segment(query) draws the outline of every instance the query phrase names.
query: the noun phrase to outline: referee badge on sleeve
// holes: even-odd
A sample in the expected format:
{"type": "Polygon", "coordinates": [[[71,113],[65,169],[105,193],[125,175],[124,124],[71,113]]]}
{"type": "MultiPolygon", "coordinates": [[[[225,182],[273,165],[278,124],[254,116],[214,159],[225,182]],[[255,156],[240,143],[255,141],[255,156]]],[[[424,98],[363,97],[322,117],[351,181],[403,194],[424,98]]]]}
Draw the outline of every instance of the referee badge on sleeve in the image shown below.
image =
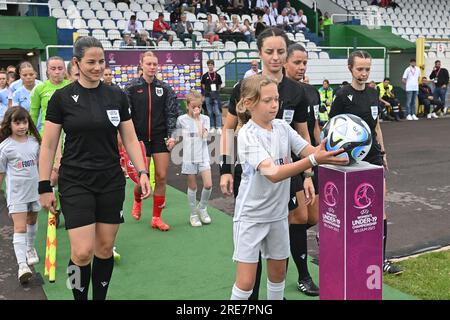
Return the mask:
{"type": "Polygon", "coordinates": [[[116,127],[120,124],[120,115],[119,110],[106,110],[108,117],[111,123],[116,127]]]}
{"type": "Polygon", "coordinates": [[[371,106],[371,111],[372,117],[375,121],[378,116],[378,106],[371,106]]]}
{"type": "Polygon", "coordinates": [[[293,110],[292,110],[287,109],[283,110],[283,120],[285,120],[289,125],[292,121],[294,116],[294,112],[296,111],[293,110]]]}
{"type": "Polygon", "coordinates": [[[163,95],[163,88],[157,87],[155,88],[156,94],[159,98],[160,97],[163,95]]]}

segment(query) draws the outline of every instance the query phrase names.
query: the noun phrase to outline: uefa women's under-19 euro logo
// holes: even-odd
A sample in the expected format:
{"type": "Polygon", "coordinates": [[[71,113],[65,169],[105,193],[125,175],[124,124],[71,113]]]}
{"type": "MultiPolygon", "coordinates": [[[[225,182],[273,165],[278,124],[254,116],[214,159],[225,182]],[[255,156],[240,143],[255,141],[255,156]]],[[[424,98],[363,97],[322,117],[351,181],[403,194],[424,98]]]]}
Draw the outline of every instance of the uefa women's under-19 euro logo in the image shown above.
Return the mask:
{"type": "Polygon", "coordinates": [[[375,191],[374,187],[370,184],[366,182],[365,183],[361,183],[356,189],[354,195],[354,207],[358,209],[365,209],[369,207],[374,203],[375,199],[375,191]]]}
{"type": "Polygon", "coordinates": [[[339,192],[337,187],[333,182],[329,181],[330,182],[325,183],[323,195],[323,199],[326,205],[333,207],[337,205],[339,192]]]}

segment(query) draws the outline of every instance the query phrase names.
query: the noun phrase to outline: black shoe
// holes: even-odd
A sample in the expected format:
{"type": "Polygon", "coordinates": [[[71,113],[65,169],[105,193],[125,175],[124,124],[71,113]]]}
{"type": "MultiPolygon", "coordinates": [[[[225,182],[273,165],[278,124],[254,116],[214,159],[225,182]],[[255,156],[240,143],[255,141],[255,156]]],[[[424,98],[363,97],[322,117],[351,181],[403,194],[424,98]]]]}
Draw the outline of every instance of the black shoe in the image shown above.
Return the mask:
{"type": "Polygon", "coordinates": [[[398,275],[404,272],[404,270],[399,266],[395,264],[388,260],[386,260],[383,264],[383,269],[384,273],[398,275]]]}
{"type": "Polygon", "coordinates": [[[303,293],[309,296],[319,296],[319,289],[314,283],[310,277],[297,281],[297,289],[303,293]]]}

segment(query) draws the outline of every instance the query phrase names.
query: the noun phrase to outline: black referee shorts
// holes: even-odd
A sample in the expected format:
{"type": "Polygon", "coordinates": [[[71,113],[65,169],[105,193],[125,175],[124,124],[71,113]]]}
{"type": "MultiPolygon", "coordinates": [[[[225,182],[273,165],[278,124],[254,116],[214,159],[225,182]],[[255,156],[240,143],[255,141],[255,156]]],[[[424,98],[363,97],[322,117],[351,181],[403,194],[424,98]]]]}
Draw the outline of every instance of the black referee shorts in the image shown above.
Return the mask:
{"type": "Polygon", "coordinates": [[[72,229],[96,223],[115,224],[120,224],[124,222],[123,211],[123,203],[125,199],[125,179],[119,165],[112,169],[98,171],[92,170],[86,170],[62,165],[59,172],[59,189],[61,209],[64,216],[66,229],[72,229]]]}
{"type": "Polygon", "coordinates": [[[166,143],[163,136],[159,137],[153,138],[150,142],[146,141],[144,143],[146,151],[146,155],[147,157],[151,157],[153,153],[165,153],[163,152],[169,153],[169,151],[167,148],[166,143]]]}
{"type": "Polygon", "coordinates": [[[290,212],[298,207],[298,200],[296,196],[296,193],[304,190],[303,185],[303,179],[301,175],[302,174],[300,174],[293,177],[291,177],[290,192],[290,199],[288,204],[289,210],[290,212]]]}

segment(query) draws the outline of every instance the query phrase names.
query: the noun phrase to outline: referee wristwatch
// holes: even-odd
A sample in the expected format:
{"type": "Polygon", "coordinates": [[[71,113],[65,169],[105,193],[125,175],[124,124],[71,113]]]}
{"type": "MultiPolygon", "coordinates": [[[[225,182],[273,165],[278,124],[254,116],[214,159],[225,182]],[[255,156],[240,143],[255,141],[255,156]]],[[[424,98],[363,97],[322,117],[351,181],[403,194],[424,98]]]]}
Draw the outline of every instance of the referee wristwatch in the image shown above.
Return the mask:
{"type": "Polygon", "coordinates": [[[314,171],[310,171],[312,172],[303,172],[303,176],[306,180],[306,178],[310,178],[314,177],[314,171]]]}
{"type": "Polygon", "coordinates": [[[138,173],[138,177],[140,178],[142,174],[146,174],[148,178],[149,176],[149,172],[146,170],[139,170],[138,173]]]}

